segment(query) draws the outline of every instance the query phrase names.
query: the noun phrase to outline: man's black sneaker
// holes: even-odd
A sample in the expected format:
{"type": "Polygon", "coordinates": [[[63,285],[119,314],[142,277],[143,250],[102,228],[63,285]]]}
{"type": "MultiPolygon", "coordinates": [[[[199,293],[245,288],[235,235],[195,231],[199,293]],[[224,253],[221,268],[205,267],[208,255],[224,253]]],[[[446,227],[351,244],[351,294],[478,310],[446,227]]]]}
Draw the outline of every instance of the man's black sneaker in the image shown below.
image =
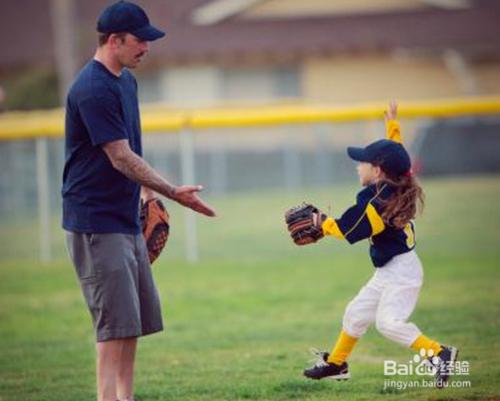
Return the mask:
{"type": "Polygon", "coordinates": [[[324,351],[312,351],[317,356],[317,360],[313,366],[309,369],[305,369],[303,373],[305,377],[315,380],[319,380],[324,378],[336,380],[346,380],[350,378],[350,375],[347,362],[345,362],[341,365],[337,365],[332,363],[328,363],[327,360],[329,356],[329,353],[324,351]]]}
{"type": "Polygon", "coordinates": [[[430,358],[430,360],[435,369],[435,382],[437,388],[441,388],[445,387],[450,375],[453,371],[455,362],[458,356],[458,348],[451,346],[445,346],[443,345],[440,352],[434,357],[430,358]]]}

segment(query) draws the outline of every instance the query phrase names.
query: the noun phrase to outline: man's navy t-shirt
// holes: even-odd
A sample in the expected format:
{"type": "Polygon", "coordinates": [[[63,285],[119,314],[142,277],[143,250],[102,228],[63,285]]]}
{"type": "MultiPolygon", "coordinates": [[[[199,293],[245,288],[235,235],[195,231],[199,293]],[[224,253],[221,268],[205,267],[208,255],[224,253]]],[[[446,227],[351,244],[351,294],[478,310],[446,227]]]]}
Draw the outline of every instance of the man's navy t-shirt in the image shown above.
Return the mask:
{"type": "Polygon", "coordinates": [[[142,156],[140,124],[136,80],[128,70],[124,69],[119,77],[114,75],[102,64],[93,59],[79,73],[68,94],[66,109],[65,144],[65,162],[62,191],[63,203],[63,228],[69,231],[88,233],[115,233],[136,234],[140,233],[139,212],[140,185],[130,180],[113,167],[109,159],[101,147],[103,143],[127,138],[130,148],[137,154],[142,156]]]}

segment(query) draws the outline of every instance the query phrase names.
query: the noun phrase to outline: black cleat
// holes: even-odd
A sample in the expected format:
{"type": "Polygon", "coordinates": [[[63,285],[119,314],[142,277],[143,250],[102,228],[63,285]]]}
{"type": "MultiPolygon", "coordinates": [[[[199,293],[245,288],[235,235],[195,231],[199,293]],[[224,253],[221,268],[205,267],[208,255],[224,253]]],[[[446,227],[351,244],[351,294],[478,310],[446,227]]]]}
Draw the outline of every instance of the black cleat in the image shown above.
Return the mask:
{"type": "Polygon", "coordinates": [[[437,388],[441,388],[445,387],[451,373],[453,373],[454,365],[458,355],[458,348],[451,346],[445,346],[443,345],[440,352],[435,356],[429,359],[431,363],[435,369],[435,382],[437,388]]]}
{"type": "Polygon", "coordinates": [[[318,358],[315,364],[311,368],[305,369],[303,373],[305,377],[315,380],[319,380],[325,378],[335,380],[346,380],[350,378],[350,375],[347,362],[345,362],[341,365],[337,365],[332,363],[328,363],[327,360],[329,356],[329,353],[324,351],[312,351],[318,358]]]}

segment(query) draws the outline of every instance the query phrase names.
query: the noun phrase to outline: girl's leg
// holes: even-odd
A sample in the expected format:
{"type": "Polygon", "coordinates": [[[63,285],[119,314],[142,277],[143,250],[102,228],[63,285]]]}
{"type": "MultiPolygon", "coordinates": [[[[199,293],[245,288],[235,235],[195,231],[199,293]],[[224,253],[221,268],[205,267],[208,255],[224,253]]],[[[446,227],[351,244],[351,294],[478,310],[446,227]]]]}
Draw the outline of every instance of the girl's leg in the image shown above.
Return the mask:
{"type": "Polygon", "coordinates": [[[375,273],[371,280],[364,286],[353,300],[347,306],[343,319],[343,327],[333,348],[327,360],[328,363],[332,363],[340,365],[347,360],[359,338],[364,335],[370,324],[374,322],[379,301],[383,288],[382,284],[375,273]]]}
{"type": "Polygon", "coordinates": [[[416,254],[404,254],[395,258],[393,263],[383,267],[386,278],[386,285],[383,290],[377,310],[375,323],[378,331],[387,338],[409,348],[410,347],[418,352],[422,347],[427,351],[431,349],[435,355],[441,351],[441,345],[437,342],[426,337],[422,333],[415,324],[407,321],[416,306],[422,282],[422,268],[419,260],[416,254]]]}

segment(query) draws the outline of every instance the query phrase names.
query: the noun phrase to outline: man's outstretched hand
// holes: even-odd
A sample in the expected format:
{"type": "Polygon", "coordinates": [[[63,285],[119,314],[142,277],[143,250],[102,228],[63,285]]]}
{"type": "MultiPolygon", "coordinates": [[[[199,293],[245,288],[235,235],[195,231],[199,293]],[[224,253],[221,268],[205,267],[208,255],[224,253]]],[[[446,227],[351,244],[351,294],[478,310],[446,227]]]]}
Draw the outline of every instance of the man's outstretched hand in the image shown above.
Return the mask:
{"type": "Polygon", "coordinates": [[[198,196],[198,192],[199,192],[204,188],[200,185],[183,185],[181,186],[175,187],[175,190],[171,197],[171,199],[176,201],[182,205],[207,216],[212,217],[217,216],[214,210],[198,196]]]}

